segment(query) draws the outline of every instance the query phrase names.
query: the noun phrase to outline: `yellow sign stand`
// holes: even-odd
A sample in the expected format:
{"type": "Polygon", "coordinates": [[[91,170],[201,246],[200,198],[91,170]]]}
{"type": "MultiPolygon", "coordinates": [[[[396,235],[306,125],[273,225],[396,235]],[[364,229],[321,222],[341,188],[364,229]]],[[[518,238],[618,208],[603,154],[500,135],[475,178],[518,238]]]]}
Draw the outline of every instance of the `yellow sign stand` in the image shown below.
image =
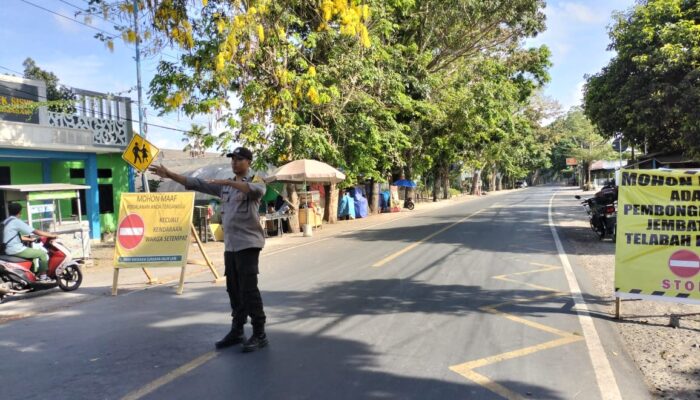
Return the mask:
{"type": "Polygon", "coordinates": [[[114,276],[112,290],[112,296],[117,294],[119,270],[123,268],[143,268],[149,279],[149,283],[154,283],[153,278],[146,271],[145,267],[181,267],[180,282],[177,293],[181,294],[184,288],[185,268],[187,264],[207,265],[215,278],[215,282],[221,280],[213,264],[207,255],[192,223],[192,217],[194,205],[194,193],[188,193],[125,193],[121,194],[119,221],[115,243],[114,264],[114,276]],[[204,258],[204,262],[192,261],[187,258],[191,240],[190,235],[194,236],[197,245],[204,258]]]}
{"type": "Polygon", "coordinates": [[[158,155],[160,151],[158,148],[139,135],[134,134],[128,146],[122,154],[122,158],[129,164],[139,171],[144,172],[158,155]]]}

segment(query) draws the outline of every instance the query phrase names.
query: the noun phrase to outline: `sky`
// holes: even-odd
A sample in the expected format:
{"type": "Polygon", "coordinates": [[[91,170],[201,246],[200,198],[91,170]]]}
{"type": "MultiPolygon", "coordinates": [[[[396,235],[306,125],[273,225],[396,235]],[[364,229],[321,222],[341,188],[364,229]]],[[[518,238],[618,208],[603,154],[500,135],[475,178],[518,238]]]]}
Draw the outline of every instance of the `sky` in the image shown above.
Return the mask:
{"type": "MultiPolygon", "coordinates": [[[[75,17],[76,7],[85,4],[85,0],[0,0],[2,4],[0,8],[0,73],[19,75],[23,70],[22,61],[28,57],[33,58],[41,68],[54,72],[64,85],[100,92],[124,92],[136,86],[136,72],[133,47],[116,40],[113,53],[103,44],[92,36],[99,31],[92,28],[114,31],[111,23],[93,17],[91,28],[53,13],[83,21],[81,16],[75,17]]],[[[626,10],[634,4],[634,0],[554,0],[546,2],[547,30],[535,38],[526,40],[526,46],[548,45],[552,52],[551,81],[544,90],[545,95],[558,101],[565,110],[580,103],[585,74],[594,74],[607,64],[613,54],[606,50],[609,43],[607,32],[613,10],[626,10]]],[[[161,148],[175,149],[183,147],[181,132],[149,125],[148,140],[161,148]]],[[[185,116],[174,113],[162,116],[148,106],[147,123],[188,130],[193,121],[185,116]]],[[[155,74],[158,61],[165,55],[146,58],[142,64],[142,81],[146,87],[155,74]]],[[[194,122],[204,125],[208,125],[208,116],[196,117],[194,122]]],[[[122,95],[137,99],[136,90],[122,95]]],[[[137,108],[133,106],[133,115],[136,120],[137,108]]],[[[165,53],[175,54],[172,50],[165,53]]]]}

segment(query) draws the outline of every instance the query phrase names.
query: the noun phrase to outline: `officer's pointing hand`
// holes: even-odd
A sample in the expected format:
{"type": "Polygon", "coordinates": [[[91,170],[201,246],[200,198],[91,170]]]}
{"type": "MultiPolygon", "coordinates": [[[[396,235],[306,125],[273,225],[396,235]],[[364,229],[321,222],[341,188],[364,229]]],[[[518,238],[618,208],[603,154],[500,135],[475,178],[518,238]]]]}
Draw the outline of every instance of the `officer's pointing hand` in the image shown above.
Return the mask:
{"type": "Polygon", "coordinates": [[[148,168],[149,172],[151,172],[162,178],[167,178],[168,176],[168,171],[166,167],[162,165],[153,165],[148,168]]]}

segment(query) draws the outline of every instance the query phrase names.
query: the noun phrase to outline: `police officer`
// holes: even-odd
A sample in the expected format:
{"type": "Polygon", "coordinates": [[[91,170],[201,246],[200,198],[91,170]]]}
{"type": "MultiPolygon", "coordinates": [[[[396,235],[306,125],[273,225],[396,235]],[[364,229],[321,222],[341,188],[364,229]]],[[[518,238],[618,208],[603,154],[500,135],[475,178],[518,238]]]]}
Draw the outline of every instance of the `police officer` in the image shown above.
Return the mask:
{"type": "Polygon", "coordinates": [[[225,244],[224,260],[225,266],[226,284],[232,310],[232,326],[230,332],[214,345],[220,349],[243,343],[243,352],[249,352],[265,347],[268,343],[264,328],[266,320],[258,284],[258,262],[260,252],[264,245],[264,235],[258,212],[261,200],[266,190],[265,184],[253,180],[250,174],[250,165],[253,159],[253,154],[248,148],[239,147],[226,156],[231,158],[234,179],[225,180],[205,180],[179,175],[162,166],[152,166],[148,170],[163,178],[169,178],[183,185],[189,190],[194,190],[221,198],[221,210],[225,244]],[[253,332],[246,341],[244,334],[244,326],[250,316],[253,332]]]}

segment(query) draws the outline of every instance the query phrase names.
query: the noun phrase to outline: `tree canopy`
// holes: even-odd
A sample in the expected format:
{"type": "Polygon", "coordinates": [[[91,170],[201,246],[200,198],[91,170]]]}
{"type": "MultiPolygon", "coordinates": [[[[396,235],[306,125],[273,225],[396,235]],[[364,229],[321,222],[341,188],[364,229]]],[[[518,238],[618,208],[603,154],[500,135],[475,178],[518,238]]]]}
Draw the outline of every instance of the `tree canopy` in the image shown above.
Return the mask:
{"type": "Polygon", "coordinates": [[[618,53],[602,71],[588,78],[585,90],[585,112],[604,135],[611,137],[617,133],[622,133],[638,147],[646,146],[650,152],[679,150],[696,153],[700,152],[700,41],[700,2],[684,0],[645,0],[627,12],[617,14],[615,22],[610,30],[611,43],[609,48],[618,53]]]}
{"type": "MultiPolygon", "coordinates": [[[[151,104],[163,112],[216,115],[229,129],[212,140],[223,150],[235,140],[253,148],[260,154],[259,161],[278,165],[292,159],[311,158],[327,162],[344,169],[351,182],[371,178],[384,181],[391,172],[413,177],[419,175],[446,181],[451,170],[488,168],[496,176],[522,177],[549,162],[545,154],[551,146],[530,106],[535,91],[548,81],[549,51],[546,47],[527,49],[523,40],[544,30],[544,0],[294,0],[280,1],[262,0],[144,1],[139,1],[139,37],[127,22],[120,28],[126,41],[140,40],[150,54],[166,46],[175,46],[181,53],[177,61],[162,60],[149,91],[151,104]]],[[[117,15],[125,22],[133,11],[130,1],[90,0],[90,12],[117,15]]]]}

